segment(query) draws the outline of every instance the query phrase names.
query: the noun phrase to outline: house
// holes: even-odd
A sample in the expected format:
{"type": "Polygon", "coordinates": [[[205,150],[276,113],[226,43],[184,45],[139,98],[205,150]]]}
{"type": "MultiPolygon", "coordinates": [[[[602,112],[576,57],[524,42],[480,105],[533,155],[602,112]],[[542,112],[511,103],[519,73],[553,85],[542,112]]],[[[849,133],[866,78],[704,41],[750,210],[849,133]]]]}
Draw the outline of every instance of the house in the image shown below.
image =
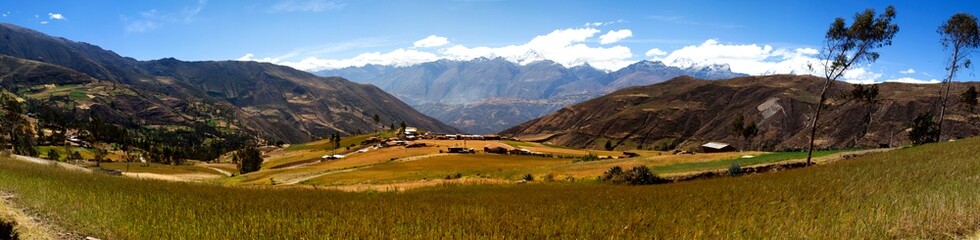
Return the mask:
{"type": "Polygon", "coordinates": [[[418,133],[418,129],[414,127],[406,127],[404,131],[404,135],[409,136],[413,136],[417,134],[418,133]]]}
{"type": "Polygon", "coordinates": [[[475,152],[472,148],[456,147],[449,147],[447,150],[448,153],[475,153],[475,152]]]}
{"type": "Polygon", "coordinates": [[[715,142],[709,142],[701,146],[702,150],[702,152],[707,153],[731,152],[736,151],[736,149],[729,144],[725,143],[715,142]]]}
{"type": "Polygon", "coordinates": [[[620,158],[628,158],[639,157],[640,155],[638,153],[634,152],[627,151],[622,153],[624,154],[619,157],[620,158]]]}
{"type": "Polygon", "coordinates": [[[494,143],[490,144],[486,144],[484,148],[484,152],[489,153],[502,154],[506,154],[510,151],[515,149],[515,148],[509,145],[500,143],[494,143]]]}
{"type": "Polygon", "coordinates": [[[407,142],[405,146],[407,148],[411,148],[426,147],[427,145],[426,143],[416,142],[407,142]]]}
{"type": "Polygon", "coordinates": [[[341,159],[345,157],[346,156],[337,154],[338,155],[325,155],[320,158],[326,160],[341,159]]]}
{"type": "Polygon", "coordinates": [[[365,145],[377,143],[381,141],[378,137],[370,137],[360,143],[363,145],[365,145]]]}

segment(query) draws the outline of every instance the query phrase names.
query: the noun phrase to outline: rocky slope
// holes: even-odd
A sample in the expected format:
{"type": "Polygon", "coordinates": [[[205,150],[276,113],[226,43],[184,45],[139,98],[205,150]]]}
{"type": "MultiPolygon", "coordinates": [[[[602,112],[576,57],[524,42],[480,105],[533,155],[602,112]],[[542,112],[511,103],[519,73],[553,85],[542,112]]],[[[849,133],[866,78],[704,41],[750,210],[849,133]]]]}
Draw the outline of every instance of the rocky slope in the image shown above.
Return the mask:
{"type": "MultiPolygon", "coordinates": [[[[717,81],[701,80],[689,77],[680,77],[658,84],[623,89],[604,96],[561,109],[556,112],[504,131],[503,135],[573,147],[602,148],[607,141],[619,149],[693,149],[709,140],[731,143],[743,149],[748,148],[768,150],[802,149],[806,147],[809,125],[822,79],[810,76],[775,75],[756,77],[743,77],[717,81]],[[747,122],[758,124],[759,135],[747,140],[735,137],[732,133],[732,121],[741,114],[747,122]]],[[[895,146],[908,144],[908,130],[914,116],[929,111],[935,112],[939,97],[939,86],[895,83],[880,84],[878,102],[872,105],[848,97],[854,86],[846,83],[837,83],[831,91],[829,103],[818,124],[817,148],[833,148],[895,146]]],[[[945,129],[954,138],[980,135],[980,110],[967,110],[965,104],[957,103],[949,107],[945,129]]],[[[965,91],[969,85],[980,87],[980,83],[955,83],[954,93],[965,91]]]]}
{"type": "Polygon", "coordinates": [[[372,65],[317,72],[322,76],[341,76],[356,81],[374,84],[398,97],[422,112],[469,133],[494,133],[520,123],[552,112],[563,107],[625,87],[652,84],[683,75],[687,75],[708,79],[721,79],[744,75],[731,72],[726,66],[716,66],[681,68],[667,66],[660,62],[641,61],[623,69],[609,73],[584,65],[568,68],[554,62],[540,59],[516,63],[500,58],[480,58],[468,61],[458,61],[442,60],[405,67],[396,67],[372,65]]]}
{"type": "MultiPolygon", "coordinates": [[[[186,112],[196,109],[206,109],[212,117],[219,116],[235,128],[250,132],[267,140],[284,140],[288,142],[303,142],[333,133],[348,134],[377,130],[380,126],[398,125],[402,120],[409,125],[435,131],[452,132],[457,130],[418,112],[391,95],[372,85],[354,83],[341,78],[324,78],[286,67],[264,63],[232,61],[212,62],[187,62],[174,59],[164,59],[152,61],[137,61],[90,44],[54,37],[32,30],[8,24],[0,24],[0,37],[4,42],[0,47],[0,55],[6,55],[15,62],[19,59],[42,63],[45,68],[67,69],[76,76],[67,79],[85,79],[127,89],[146,104],[131,104],[128,97],[106,98],[107,102],[93,101],[91,106],[113,110],[120,105],[134,105],[162,111],[167,114],[142,115],[137,111],[109,111],[121,114],[123,119],[134,118],[140,122],[168,125],[184,125],[188,122],[206,121],[186,112]],[[378,115],[382,124],[374,124],[373,115],[378,115]]],[[[28,88],[47,83],[37,79],[18,82],[19,87],[28,88]]],[[[69,81],[53,83],[53,88],[87,83],[69,81]]],[[[11,74],[17,67],[9,66],[0,75],[11,74]]],[[[43,74],[60,74],[56,71],[43,74]]],[[[105,89],[93,88],[98,92],[105,89]]]]}

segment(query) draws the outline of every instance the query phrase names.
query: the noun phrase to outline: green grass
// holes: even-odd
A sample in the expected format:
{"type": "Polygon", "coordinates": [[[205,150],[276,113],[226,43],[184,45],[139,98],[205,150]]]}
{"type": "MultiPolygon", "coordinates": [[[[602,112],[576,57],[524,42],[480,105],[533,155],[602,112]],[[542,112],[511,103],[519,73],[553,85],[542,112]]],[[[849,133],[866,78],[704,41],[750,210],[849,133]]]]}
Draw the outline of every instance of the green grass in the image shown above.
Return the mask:
{"type": "Polygon", "coordinates": [[[383,192],[351,193],[297,189],[234,188],[213,185],[155,181],[70,172],[51,167],[0,159],[0,191],[15,194],[13,202],[83,235],[109,239],[240,239],[407,238],[422,239],[463,238],[574,239],[814,239],[954,238],[975,233],[980,227],[980,137],[892,151],[807,168],[730,178],[719,178],[670,184],[634,187],[599,184],[551,184],[444,186],[404,192],[383,192]]]}
{"type": "Polygon", "coordinates": [[[502,140],[502,142],[513,147],[528,147],[533,146],[535,145],[525,142],[509,140],[502,140]]]}
{"type": "Polygon", "coordinates": [[[83,92],[79,91],[73,91],[68,94],[70,100],[74,101],[87,99],[89,98],[87,94],[83,92]]]}
{"type": "MultiPolygon", "coordinates": [[[[715,161],[674,164],[654,167],[652,170],[658,173],[671,173],[697,171],[720,169],[728,169],[733,163],[738,162],[740,166],[744,167],[752,165],[777,162],[796,159],[805,159],[807,156],[807,152],[778,152],[756,156],[752,158],[739,158],[715,161]]],[[[823,150],[821,151],[814,151],[813,157],[820,157],[836,153],[844,152],[846,150],[823,150]]]]}
{"type": "MultiPolygon", "coordinates": [[[[387,132],[363,134],[359,135],[355,135],[341,138],[340,148],[345,148],[351,145],[351,144],[358,145],[365,140],[370,137],[375,137],[386,138],[395,136],[397,131],[387,131],[387,132]]],[[[309,150],[330,150],[335,149],[333,143],[327,140],[316,141],[307,143],[291,145],[284,150],[288,151],[309,150]]]]}

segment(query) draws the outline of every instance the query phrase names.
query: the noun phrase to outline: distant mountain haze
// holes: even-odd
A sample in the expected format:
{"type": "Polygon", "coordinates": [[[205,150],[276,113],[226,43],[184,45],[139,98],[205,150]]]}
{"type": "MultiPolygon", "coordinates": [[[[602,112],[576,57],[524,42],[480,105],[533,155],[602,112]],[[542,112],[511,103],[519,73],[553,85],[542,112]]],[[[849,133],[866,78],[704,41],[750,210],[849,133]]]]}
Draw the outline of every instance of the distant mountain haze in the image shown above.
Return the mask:
{"type": "Polygon", "coordinates": [[[605,72],[586,64],[569,68],[552,61],[530,55],[526,61],[513,62],[500,58],[479,58],[467,61],[442,60],[405,67],[369,65],[316,72],[322,76],[340,76],[355,81],[373,84],[389,92],[424,113],[468,133],[495,133],[570,105],[626,87],[653,84],[678,76],[687,75],[705,79],[722,79],[746,75],[731,72],[727,66],[717,65],[683,68],[672,67],[659,62],[641,61],[614,72],[605,72]]]}
{"type": "MultiPolygon", "coordinates": [[[[123,119],[134,118],[143,122],[164,125],[185,125],[190,122],[205,121],[191,116],[188,111],[203,109],[222,115],[234,127],[267,139],[291,142],[303,142],[337,133],[342,135],[375,131],[404,121],[408,125],[439,132],[454,132],[458,130],[420,113],[388,93],[372,85],[356,83],[337,77],[325,78],[291,68],[267,63],[232,61],[185,62],[171,58],[149,61],[137,61],[90,44],[49,36],[39,32],[9,24],[0,24],[0,37],[4,42],[0,47],[0,55],[4,55],[0,75],[26,72],[17,66],[41,66],[51,71],[27,72],[33,74],[76,76],[57,84],[71,84],[80,81],[97,81],[127,89],[136,94],[132,97],[120,97],[112,95],[95,102],[94,106],[127,105],[143,106],[129,111],[109,107],[112,113],[123,119]],[[374,115],[378,115],[380,122],[375,124],[374,115]]],[[[1,82],[5,88],[28,87],[45,83],[39,81],[27,80],[16,83],[6,79],[1,82]]],[[[89,86],[89,90],[96,91],[100,89],[89,86]]]]}

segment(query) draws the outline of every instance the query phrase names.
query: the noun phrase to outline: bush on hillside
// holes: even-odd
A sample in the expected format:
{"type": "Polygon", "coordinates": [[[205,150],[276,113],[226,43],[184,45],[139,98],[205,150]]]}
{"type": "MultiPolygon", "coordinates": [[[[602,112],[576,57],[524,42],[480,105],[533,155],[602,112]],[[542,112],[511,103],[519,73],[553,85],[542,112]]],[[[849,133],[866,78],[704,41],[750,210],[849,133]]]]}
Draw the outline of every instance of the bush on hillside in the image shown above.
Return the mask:
{"type": "Polygon", "coordinates": [[[233,161],[238,162],[239,168],[241,174],[245,174],[251,172],[258,171],[261,167],[263,160],[261,154],[257,148],[250,146],[244,149],[237,152],[233,155],[233,161]]]}
{"type": "Polygon", "coordinates": [[[534,181],[534,178],[532,174],[527,174],[522,177],[522,180],[527,181],[534,181]]]}
{"type": "Polygon", "coordinates": [[[728,172],[727,171],[728,176],[737,176],[741,174],[742,174],[742,168],[741,168],[739,163],[737,162],[733,162],[731,166],[729,167],[728,172]]]}
{"type": "Polygon", "coordinates": [[[913,120],[912,129],[909,133],[909,137],[914,145],[919,145],[929,143],[937,142],[939,138],[939,129],[938,125],[933,121],[933,117],[931,113],[927,112],[919,115],[913,120]]]}
{"type": "Polygon", "coordinates": [[[667,182],[667,180],[655,174],[646,166],[640,166],[634,167],[628,171],[624,171],[620,166],[614,166],[605,172],[599,179],[601,181],[609,182],[617,184],[644,185],[663,183],[667,182]]]}

